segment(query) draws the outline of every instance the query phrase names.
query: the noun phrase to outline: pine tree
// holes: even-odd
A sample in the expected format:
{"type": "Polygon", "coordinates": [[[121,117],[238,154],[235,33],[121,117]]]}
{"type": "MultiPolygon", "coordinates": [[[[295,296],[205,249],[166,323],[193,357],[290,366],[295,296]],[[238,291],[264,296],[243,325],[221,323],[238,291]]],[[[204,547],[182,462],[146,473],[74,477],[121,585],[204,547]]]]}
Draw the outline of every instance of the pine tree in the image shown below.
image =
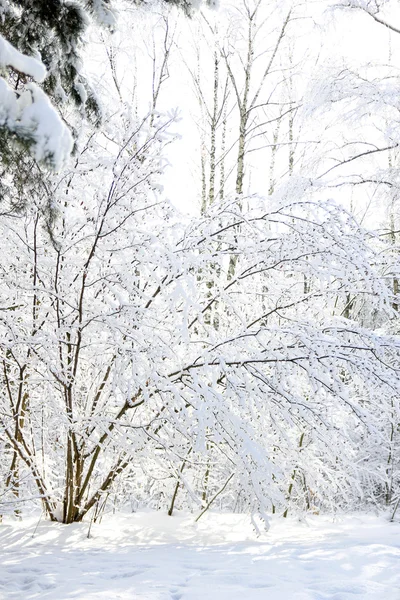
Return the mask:
{"type": "MultiPolygon", "coordinates": [[[[52,170],[59,170],[71,153],[73,146],[73,129],[79,127],[81,119],[88,120],[94,127],[101,124],[101,107],[94,91],[85,75],[82,56],[85,34],[89,26],[94,23],[111,31],[115,28],[117,19],[113,0],[0,0],[0,90],[0,196],[2,212],[12,212],[26,205],[26,195],[37,194],[42,197],[47,193],[42,167],[52,170]],[[65,107],[74,109],[68,123],[60,116],[65,107]]],[[[188,14],[201,3],[190,0],[162,0],[162,4],[179,6],[188,14]]],[[[144,0],[130,0],[135,5],[145,5],[144,0]]],[[[210,6],[214,0],[206,0],[210,6]]]]}

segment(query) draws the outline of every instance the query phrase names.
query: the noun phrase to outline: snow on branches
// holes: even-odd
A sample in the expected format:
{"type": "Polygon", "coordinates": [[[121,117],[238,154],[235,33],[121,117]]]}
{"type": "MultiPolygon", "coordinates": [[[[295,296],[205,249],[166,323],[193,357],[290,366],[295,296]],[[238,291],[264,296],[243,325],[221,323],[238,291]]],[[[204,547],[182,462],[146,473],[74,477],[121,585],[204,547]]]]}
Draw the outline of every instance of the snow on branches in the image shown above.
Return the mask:
{"type": "MultiPolygon", "coordinates": [[[[17,94],[4,79],[0,77],[0,126],[6,129],[29,147],[37,161],[46,163],[56,170],[60,169],[70,155],[73,145],[73,140],[68,128],[62,120],[45,93],[33,82],[25,84],[24,89],[17,94]]],[[[32,57],[27,56],[18,51],[0,35],[0,64],[2,68],[10,67],[19,73],[32,78],[38,82],[42,82],[46,76],[46,69],[42,62],[32,57]]]]}
{"type": "MultiPolygon", "coordinates": [[[[82,520],[92,509],[97,516],[112,491],[117,499],[167,509],[195,507],[200,516],[211,506],[260,514],[265,521],[268,512],[309,511],[372,502],[389,504],[399,498],[398,424],[399,420],[398,249],[387,234],[377,235],[364,230],[352,215],[328,196],[343,182],[337,179],[339,168],[382,151],[380,145],[373,148],[344,143],[340,161],[318,155],[316,176],[305,168],[297,175],[293,153],[289,154],[289,176],[273,179],[268,195],[244,193],[241,184],[234,195],[211,193],[199,217],[183,217],[162,195],[163,172],[167,162],[166,147],[172,139],[176,113],[161,113],[157,104],[161,84],[168,79],[168,58],[173,44],[164,21],[161,68],[153,52],[150,113],[140,118],[139,109],[126,103],[112,53],[106,52],[115,89],[102,130],[81,130],[74,163],[57,179],[48,177],[22,217],[0,220],[2,252],[0,298],[0,354],[3,384],[0,397],[1,495],[11,505],[32,496],[40,499],[49,518],[69,523],[82,520]]],[[[356,111],[354,78],[345,70],[345,76],[321,95],[317,84],[309,114],[339,99],[356,111]]],[[[34,83],[29,83],[21,101],[34,122],[34,105],[42,100],[34,83]]],[[[295,146],[292,121],[288,143],[295,146]]],[[[375,89],[377,102],[384,90],[375,89]]]]}
{"type": "MultiPolygon", "coordinates": [[[[14,466],[9,473],[8,486],[17,480],[16,460],[36,484],[50,518],[70,522],[79,520],[107,494],[123,472],[128,479],[154,478],[169,495],[178,480],[195,503],[204,504],[204,485],[209,493],[223,489],[226,506],[232,507],[232,481],[241,492],[243,501],[262,513],[277,507],[283,511],[293,500],[304,507],[313,505],[317,489],[320,504],[338,503],[351,491],[359,499],[363,465],[356,465],[358,445],[367,433],[380,445],[388,444],[383,423],[394,408],[390,401],[399,391],[398,339],[363,327],[361,322],[373,309],[383,320],[391,316],[391,294],[385,278],[381,276],[381,254],[372,248],[369,239],[348,213],[333,203],[316,203],[312,186],[296,179],[267,200],[258,197],[214,203],[209,212],[185,225],[170,206],[161,201],[157,188],[163,168],[162,152],[173,117],[166,116],[149,128],[147,119],[139,123],[125,112],[107,126],[107,152],[101,134],[90,136],[77,157],[76,167],[56,187],[58,218],[50,241],[40,222],[40,206],[34,207],[21,224],[2,223],[1,237],[8,250],[2,269],[1,349],[5,384],[1,401],[1,428],[8,440],[6,454],[14,466]],[[234,276],[228,277],[230,255],[238,256],[234,276]],[[349,301],[359,316],[355,321],[345,316],[349,301]]],[[[384,471],[374,474],[375,485],[384,485],[384,471]]]]}

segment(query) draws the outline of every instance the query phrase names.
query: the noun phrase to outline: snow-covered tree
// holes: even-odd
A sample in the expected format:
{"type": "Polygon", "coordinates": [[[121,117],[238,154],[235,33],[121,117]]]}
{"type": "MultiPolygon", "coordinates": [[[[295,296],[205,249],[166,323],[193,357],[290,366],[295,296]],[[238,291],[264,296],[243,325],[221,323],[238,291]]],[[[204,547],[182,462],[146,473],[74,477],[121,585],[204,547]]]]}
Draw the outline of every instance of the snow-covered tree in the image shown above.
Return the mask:
{"type": "MultiPolygon", "coordinates": [[[[107,48],[104,65],[112,71],[95,85],[108,93],[103,129],[83,128],[78,139],[75,160],[58,178],[43,179],[43,194],[33,196],[28,211],[18,218],[4,217],[0,223],[1,272],[0,301],[0,353],[3,387],[0,395],[1,499],[16,508],[30,497],[40,499],[49,518],[67,523],[82,520],[91,509],[98,513],[111,493],[159,508],[196,507],[200,515],[211,506],[262,513],[343,507],[398,501],[399,341],[397,328],[399,263],[392,228],[389,236],[370,233],[334,198],[344,181],[332,178],[348,163],[357,164],[356,154],[331,165],[325,151],[307,165],[307,149],[300,174],[292,160],[288,175],[260,193],[244,193],[244,162],[238,160],[233,194],[215,195],[199,216],[185,219],[165,198],[162,189],[167,146],[173,138],[177,113],[159,112],[159,86],[167,77],[172,47],[169,25],[163,22],[161,65],[156,65],[158,52],[150,52],[151,91],[145,112],[123,94],[136,78],[121,80],[117,56],[107,48]],[[218,325],[209,315],[218,306],[218,325]]],[[[348,72],[328,89],[316,81],[301,115],[324,121],[324,102],[332,93],[339,106],[363,112],[348,72]]],[[[214,85],[223,66],[231,86],[238,86],[237,103],[244,103],[238,78],[228,75],[234,61],[232,47],[213,68],[214,85]]],[[[277,36],[271,46],[267,68],[275,54],[277,36]]],[[[213,129],[214,95],[211,99],[211,136],[213,129]]],[[[343,143],[343,153],[355,147],[343,143]]]]}
{"type": "MultiPolygon", "coordinates": [[[[267,199],[249,197],[245,213],[239,199],[214,204],[210,212],[184,226],[158,193],[163,144],[168,141],[169,117],[159,117],[150,130],[148,117],[138,123],[124,107],[101,134],[89,135],[73,169],[54,191],[60,215],[49,236],[40,219],[41,206],[36,204],[22,221],[2,223],[2,242],[8,250],[2,265],[2,340],[3,383],[1,423],[8,468],[7,480],[11,493],[17,481],[34,481],[50,518],[68,522],[79,520],[105,497],[118,477],[124,472],[163,473],[171,492],[177,476],[201,503],[202,485],[197,476],[208,468],[209,499],[226,483],[225,492],[238,488],[251,511],[286,510],[289,502],[336,504],[352,491],[354,497],[363,497],[362,479],[370,468],[352,463],[359,443],[367,434],[382,443],[379,425],[392,409],[389,398],[398,391],[397,338],[365,330],[354,321],[335,315],[335,306],[346,301],[349,291],[364,296],[383,314],[392,314],[390,290],[379,273],[380,253],[369,248],[368,239],[348,214],[333,203],[315,203],[313,186],[295,179],[267,199]],[[218,330],[203,317],[218,300],[221,314],[218,330]],[[209,296],[207,269],[217,264],[221,275],[209,296]],[[234,278],[226,279],[232,253],[240,258],[234,278]],[[304,291],[303,274],[314,284],[304,291]]],[[[384,484],[386,474],[375,473],[374,484],[384,484]]]]}

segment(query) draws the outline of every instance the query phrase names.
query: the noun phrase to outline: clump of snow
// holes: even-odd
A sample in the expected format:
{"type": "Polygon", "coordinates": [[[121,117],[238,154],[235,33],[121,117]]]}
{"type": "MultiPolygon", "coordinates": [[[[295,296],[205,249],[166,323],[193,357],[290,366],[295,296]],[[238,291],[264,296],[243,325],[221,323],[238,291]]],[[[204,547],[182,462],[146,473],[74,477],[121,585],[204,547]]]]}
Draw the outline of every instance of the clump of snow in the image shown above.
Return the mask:
{"type": "Polygon", "coordinates": [[[63,122],[47,96],[35,83],[26,84],[26,90],[23,95],[19,98],[18,102],[22,110],[19,116],[19,122],[21,126],[33,131],[35,139],[35,157],[37,161],[49,160],[58,170],[66,160],[72,151],[73,147],[73,141],[71,133],[67,127],[63,122]]]}
{"type": "MultiPolygon", "coordinates": [[[[32,151],[35,158],[39,162],[44,161],[56,170],[60,169],[71,153],[73,148],[73,140],[70,132],[51,103],[47,95],[33,82],[26,84],[22,93],[18,96],[4,79],[0,78],[0,127],[4,127],[21,138],[32,141],[32,151]]],[[[22,54],[0,35],[0,67],[11,67],[33,78],[38,82],[43,81],[47,74],[45,66],[37,59],[22,54]]]]}
{"type": "Polygon", "coordinates": [[[60,168],[70,155],[73,147],[73,140],[69,129],[63,122],[47,96],[34,82],[25,85],[25,91],[18,97],[4,79],[0,78],[0,126],[5,127],[18,135],[29,138],[33,141],[33,153],[37,161],[48,161],[56,170],[60,168]]]}
{"type": "Polygon", "coordinates": [[[114,10],[102,0],[92,0],[92,10],[94,14],[96,20],[99,24],[108,28],[112,30],[115,28],[117,22],[117,18],[115,10],[114,10]]]}
{"type": "Polygon", "coordinates": [[[33,78],[38,82],[42,82],[45,78],[47,74],[46,68],[42,62],[32,57],[24,55],[15,48],[6,40],[0,35],[0,67],[11,67],[20,72],[33,78]]]}

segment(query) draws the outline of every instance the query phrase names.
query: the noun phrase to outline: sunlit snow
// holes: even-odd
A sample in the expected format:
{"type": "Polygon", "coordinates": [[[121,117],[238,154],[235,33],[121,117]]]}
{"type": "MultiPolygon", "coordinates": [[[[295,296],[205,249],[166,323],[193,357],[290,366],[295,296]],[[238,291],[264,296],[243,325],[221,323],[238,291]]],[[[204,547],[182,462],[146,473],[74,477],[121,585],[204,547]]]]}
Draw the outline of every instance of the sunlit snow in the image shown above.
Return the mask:
{"type": "Polygon", "coordinates": [[[258,538],[252,529],[249,517],[242,515],[219,515],[208,513],[195,525],[193,515],[169,517],[160,513],[140,513],[129,515],[107,516],[101,524],[93,524],[88,540],[89,523],[66,526],[32,519],[21,523],[9,522],[0,526],[1,547],[0,562],[0,600],[22,599],[67,600],[326,600],[398,600],[400,596],[400,525],[372,516],[348,516],[342,519],[313,516],[302,522],[278,519],[272,522],[271,530],[258,538]]]}

